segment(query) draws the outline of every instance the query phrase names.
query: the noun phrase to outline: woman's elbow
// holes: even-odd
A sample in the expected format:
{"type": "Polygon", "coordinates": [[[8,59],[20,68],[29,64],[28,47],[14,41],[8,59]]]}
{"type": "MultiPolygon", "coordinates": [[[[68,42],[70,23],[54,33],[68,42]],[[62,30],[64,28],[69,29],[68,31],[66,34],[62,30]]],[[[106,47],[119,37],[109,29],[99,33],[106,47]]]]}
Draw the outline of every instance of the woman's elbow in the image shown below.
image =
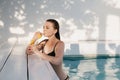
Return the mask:
{"type": "Polygon", "coordinates": [[[55,60],[53,59],[52,63],[51,61],[52,64],[58,66],[56,65],[60,65],[62,61],[60,60],[55,60]]]}

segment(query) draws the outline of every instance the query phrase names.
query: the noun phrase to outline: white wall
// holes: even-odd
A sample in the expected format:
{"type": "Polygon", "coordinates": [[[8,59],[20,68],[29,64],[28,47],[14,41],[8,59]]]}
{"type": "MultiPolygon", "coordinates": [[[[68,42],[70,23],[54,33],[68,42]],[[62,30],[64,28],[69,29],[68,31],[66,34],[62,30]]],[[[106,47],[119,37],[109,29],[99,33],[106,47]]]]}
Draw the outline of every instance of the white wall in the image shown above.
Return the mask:
{"type": "MultiPolygon", "coordinates": [[[[60,25],[61,28],[60,28],[62,40],[67,44],[73,44],[74,42],[81,43],[81,39],[82,41],[89,40],[95,41],[104,40],[110,40],[115,41],[114,45],[118,47],[117,48],[119,47],[120,33],[120,1],[118,0],[0,0],[0,42],[13,38],[18,37],[19,41],[23,40],[28,39],[32,36],[32,33],[38,30],[42,30],[42,27],[46,19],[51,18],[57,19],[59,21],[60,25]],[[117,40],[117,44],[116,42],[117,40]]],[[[98,51],[98,47],[96,46],[95,50],[98,51]]],[[[104,45],[107,46],[107,45],[105,41],[104,45]]],[[[98,45],[97,42],[96,45],[98,45]]]]}

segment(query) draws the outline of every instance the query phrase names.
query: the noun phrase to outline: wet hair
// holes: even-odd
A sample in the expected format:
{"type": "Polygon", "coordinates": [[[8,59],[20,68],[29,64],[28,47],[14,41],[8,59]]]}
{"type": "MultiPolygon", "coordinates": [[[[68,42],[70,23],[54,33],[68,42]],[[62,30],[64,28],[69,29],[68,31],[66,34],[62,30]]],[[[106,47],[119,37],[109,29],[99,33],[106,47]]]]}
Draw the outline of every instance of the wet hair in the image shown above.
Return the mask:
{"type": "Polygon", "coordinates": [[[58,21],[57,21],[54,19],[48,19],[45,21],[53,23],[54,27],[54,29],[57,29],[57,33],[55,35],[56,38],[60,40],[60,36],[59,29],[59,25],[58,21]]]}

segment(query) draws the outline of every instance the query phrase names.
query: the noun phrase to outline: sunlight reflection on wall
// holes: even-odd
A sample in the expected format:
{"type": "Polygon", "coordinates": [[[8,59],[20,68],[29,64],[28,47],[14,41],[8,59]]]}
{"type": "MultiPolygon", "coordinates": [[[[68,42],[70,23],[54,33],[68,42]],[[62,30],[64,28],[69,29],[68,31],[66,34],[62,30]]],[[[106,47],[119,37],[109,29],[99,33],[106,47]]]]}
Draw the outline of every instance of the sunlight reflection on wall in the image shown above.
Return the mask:
{"type": "Polygon", "coordinates": [[[4,26],[4,22],[2,21],[0,21],[0,29],[2,27],[3,29],[4,26]]]}
{"type": "Polygon", "coordinates": [[[106,4],[115,8],[119,8],[120,10],[120,1],[118,0],[103,0],[106,4]]]}
{"type": "Polygon", "coordinates": [[[119,37],[120,33],[120,18],[117,16],[113,15],[109,15],[108,14],[107,19],[106,23],[107,21],[106,25],[107,23],[106,28],[107,28],[106,31],[106,40],[120,40],[120,35],[119,37]]]}
{"type": "Polygon", "coordinates": [[[5,41],[5,40],[12,41],[12,39],[17,39],[20,44],[21,42],[28,43],[32,37],[35,31],[42,31],[43,26],[46,19],[51,18],[53,18],[59,21],[60,25],[60,31],[62,40],[65,42],[67,49],[69,54],[72,50],[70,46],[77,44],[81,47],[77,49],[81,52],[78,54],[88,53],[88,51],[91,53],[105,53],[109,52],[114,53],[119,52],[120,36],[120,1],[118,0],[95,0],[91,1],[87,0],[58,0],[60,1],[53,0],[55,1],[45,0],[34,1],[32,0],[27,1],[25,0],[12,0],[10,1],[6,0],[2,0],[0,4],[0,42],[5,41]]]}
{"type": "Polygon", "coordinates": [[[25,34],[25,31],[20,27],[10,27],[9,29],[11,33],[18,34],[25,34]]]}

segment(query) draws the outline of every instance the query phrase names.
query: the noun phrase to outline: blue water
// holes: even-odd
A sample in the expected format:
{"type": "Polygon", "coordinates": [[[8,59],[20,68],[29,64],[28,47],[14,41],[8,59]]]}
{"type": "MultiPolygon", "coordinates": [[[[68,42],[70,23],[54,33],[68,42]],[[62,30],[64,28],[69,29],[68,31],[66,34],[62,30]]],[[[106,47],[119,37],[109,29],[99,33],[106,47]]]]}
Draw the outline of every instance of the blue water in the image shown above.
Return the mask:
{"type": "Polygon", "coordinates": [[[88,59],[72,58],[64,58],[63,65],[65,72],[70,76],[70,80],[120,80],[120,58],[107,58],[101,59],[103,58],[99,59],[88,59]]]}

